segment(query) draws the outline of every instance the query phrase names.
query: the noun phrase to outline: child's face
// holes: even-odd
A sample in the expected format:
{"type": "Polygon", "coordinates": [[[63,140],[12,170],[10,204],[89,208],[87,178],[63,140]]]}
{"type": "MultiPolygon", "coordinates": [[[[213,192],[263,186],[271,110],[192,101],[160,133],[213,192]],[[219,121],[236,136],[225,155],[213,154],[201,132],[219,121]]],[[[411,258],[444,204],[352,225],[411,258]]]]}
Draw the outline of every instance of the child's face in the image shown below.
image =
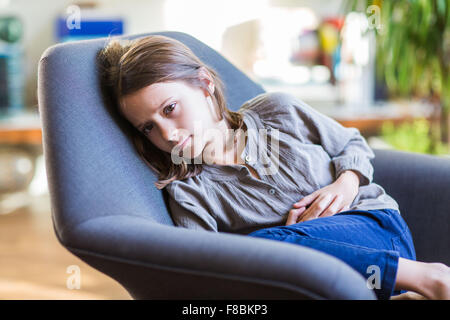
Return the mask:
{"type": "Polygon", "coordinates": [[[208,94],[206,90],[192,86],[182,81],[156,83],[141,89],[134,93],[124,96],[122,100],[122,110],[126,118],[152,142],[155,146],[164,151],[170,153],[177,144],[182,143],[187,139],[186,143],[180,150],[184,151],[182,156],[186,156],[186,148],[191,148],[190,158],[196,157],[202,153],[205,147],[211,140],[204,132],[209,129],[218,129],[219,120],[213,106],[207,100],[208,94]],[[194,132],[194,123],[197,127],[194,132]]]}

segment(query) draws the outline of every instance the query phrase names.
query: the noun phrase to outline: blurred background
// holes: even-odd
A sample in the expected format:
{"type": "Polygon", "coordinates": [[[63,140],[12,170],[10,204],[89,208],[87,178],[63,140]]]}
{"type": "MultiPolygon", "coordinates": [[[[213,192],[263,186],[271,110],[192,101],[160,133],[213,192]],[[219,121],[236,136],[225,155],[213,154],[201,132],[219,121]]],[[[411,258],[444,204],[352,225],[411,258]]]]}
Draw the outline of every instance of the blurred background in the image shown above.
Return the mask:
{"type": "Polygon", "coordinates": [[[190,34],[218,51],[268,91],[282,91],[289,92],[345,126],[358,128],[373,148],[388,148],[449,157],[450,125],[450,0],[399,0],[395,1],[343,0],[130,0],[126,1],[110,0],[77,1],[59,0],[0,0],[0,299],[131,299],[126,291],[113,280],[96,271],[68,252],[58,243],[53,230],[43,155],[37,96],[37,68],[40,57],[46,48],[57,43],[118,35],[135,34],[159,31],[182,31],[190,34]],[[81,288],[68,285],[75,270],[81,275],[81,288]]]}

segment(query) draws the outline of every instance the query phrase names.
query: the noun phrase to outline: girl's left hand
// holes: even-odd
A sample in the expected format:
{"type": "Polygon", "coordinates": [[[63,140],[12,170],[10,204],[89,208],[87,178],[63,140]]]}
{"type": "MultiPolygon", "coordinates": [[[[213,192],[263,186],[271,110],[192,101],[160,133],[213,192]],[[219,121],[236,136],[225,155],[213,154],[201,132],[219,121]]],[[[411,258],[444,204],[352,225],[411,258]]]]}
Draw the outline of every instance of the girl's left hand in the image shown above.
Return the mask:
{"type": "Polygon", "coordinates": [[[349,170],[343,172],[335,182],[310,194],[294,204],[292,211],[290,209],[286,225],[288,225],[323,217],[331,216],[335,214],[348,209],[358,193],[359,189],[360,176],[357,172],[349,170]]]}

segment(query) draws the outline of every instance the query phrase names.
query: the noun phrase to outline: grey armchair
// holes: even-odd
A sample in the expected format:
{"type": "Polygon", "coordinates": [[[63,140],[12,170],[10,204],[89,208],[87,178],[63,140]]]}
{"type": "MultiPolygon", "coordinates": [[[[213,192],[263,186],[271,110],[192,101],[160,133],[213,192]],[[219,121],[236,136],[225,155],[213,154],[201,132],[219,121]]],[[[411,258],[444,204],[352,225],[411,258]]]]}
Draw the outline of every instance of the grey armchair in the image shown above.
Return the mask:
{"type": "MultiPolygon", "coordinates": [[[[39,64],[38,83],[39,108],[43,132],[43,145],[51,202],[54,230],[61,244],[71,252],[91,266],[116,280],[136,299],[376,299],[374,293],[367,288],[365,279],[345,263],[329,255],[301,246],[237,234],[190,230],[174,226],[169,214],[165,193],[153,187],[157,177],[140,159],[126,133],[126,124],[110,109],[101,92],[96,64],[96,55],[109,39],[98,39],[53,45],[44,52],[39,64]]],[[[450,161],[433,157],[400,152],[375,150],[375,181],[383,186],[400,204],[403,215],[411,227],[419,260],[450,262],[449,237],[450,161]]],[[[185,43],[204,61],[218,71],[227,87],[226,95],[230,109],[235,110],[245,101],[264,91],[215,51],[187,34],[174,32],[160,32],[185,43]]]]}

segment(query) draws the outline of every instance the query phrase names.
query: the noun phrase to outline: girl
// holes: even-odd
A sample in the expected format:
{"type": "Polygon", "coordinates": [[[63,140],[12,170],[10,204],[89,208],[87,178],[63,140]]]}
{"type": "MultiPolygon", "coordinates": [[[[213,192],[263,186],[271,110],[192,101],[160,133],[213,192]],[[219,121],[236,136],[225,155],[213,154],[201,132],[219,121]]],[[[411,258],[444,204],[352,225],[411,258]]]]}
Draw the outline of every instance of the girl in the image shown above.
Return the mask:
{"type": "Polygon", "coordinates": [[[413,291],[431,299],[450,299],[450,268],[440,263],[426,263],[415,261],[415,253],[410,231],[401,216],[396,201],[387,194],[382,187],[372,182],[373,169],[369,160],[375,156],[357,129],[344,127],[290,95],[279,93],[264,93],[248,101],[236,113],[227,109],[222,84],[216,72],[202,62],[182,43],[164,36],[149,36],[132,41],[111,41],[101,52],[103,83],[119,112],[131,125],[132,137],[140,157],[160,176],[156,187],[168,190],[170,211],[174,222],[177,226],[214,232],[230,232],[299,244],[336,256],[365,276],[372,270],[378,271],[379,278],[372,285],[379,299],[386,299],[405,290],[413,291]]]}

